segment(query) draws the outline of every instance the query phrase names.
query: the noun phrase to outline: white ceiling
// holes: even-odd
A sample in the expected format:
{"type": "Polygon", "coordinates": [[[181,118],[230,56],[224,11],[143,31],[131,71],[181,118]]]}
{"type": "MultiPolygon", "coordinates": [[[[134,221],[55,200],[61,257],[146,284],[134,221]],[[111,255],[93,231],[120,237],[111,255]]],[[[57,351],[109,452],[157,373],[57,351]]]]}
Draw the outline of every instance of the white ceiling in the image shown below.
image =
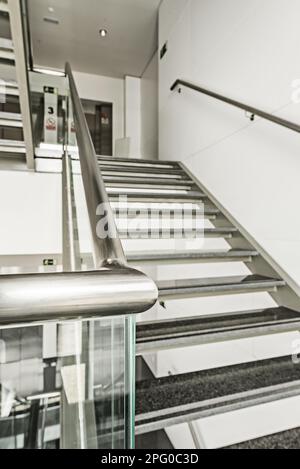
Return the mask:
{"type": "Polygon", "coordinates": [[[57,69],[63,69],[66,61],[70,62],[73,69],[79,71],[115,77],[122,77],[126,75],[141,76],[147,64],[157,48],[157,24],[158,8],[161,0],[28,0],[34,60],[35,65],[57,69]],[[106,28],[110,33],[104,40],[99,37],[99,28],[106,28]],[[45,23],[43,17],[50,17],[59,20],[59,24],[45,23]],[[54,12],[49,12],[49,7],[53,8],[54,12]]]}

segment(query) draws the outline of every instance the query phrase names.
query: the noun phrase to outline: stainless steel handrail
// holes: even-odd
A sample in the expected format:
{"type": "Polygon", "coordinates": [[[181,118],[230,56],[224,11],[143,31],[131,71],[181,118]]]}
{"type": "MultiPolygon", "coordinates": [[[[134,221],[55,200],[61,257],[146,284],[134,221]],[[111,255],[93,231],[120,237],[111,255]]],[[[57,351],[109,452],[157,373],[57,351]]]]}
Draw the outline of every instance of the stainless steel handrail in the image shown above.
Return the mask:
{"type": "Polygon", "coordinates": [[[113,212],[105,186],[87,122],[75,82],[70,64],[66,63],[65,69],[66,75],[69,80],[70,93],[74,118],[81,170],[86,200],[93,243],[93,253],[95,269],[109,268],[108,272],[118,272],[118,276],[116,280],[116,289],[111,289],[112,300],[109,310],[117,302],[118,306],[123,305],[123,308],[119,311],[120,315],[125,315],[136,314],[136,308],[133,308],[135,313],[131,312],[134,302],[134,297],[142,299],[144,290],[144,297],[148,306],[140,304],[140,312],[145,311],[155,304],[158,297],[158,291],[154,281],[142,273],[133,269],[128,266],[121,242],[118,233],[113,212]],[[97,226],[100,220],[102,220],[105,212],[105,222],[108,227],[108,236],[103,239],[97,232],[97,226]],[[122,273],[124,277],[123,289],[126,300],[123,304],[123,298],[120,298],[118,292],[118,278],[122,279],[122,273]]]}
{"type": "Polygon", "coordinates": [[[126,264],[126,260],[121,242],[118,236],[113,213],[98,163],[96,154],[88,126],[77,90],[70,64],[67,63],[65,68],[67,77],[69,78],[70,90],[70,95],[72,100],[74,117],[81,169],[88,211],[93,242],[93,253],[96,267],[99,268],[108,264],[126,264]],[[99,211],[100,206],[105,212],[107,222],[112,235],[102,240],[97,234],[97,226],[100,220],[99,211]]]}
{"type": "Polygon", "coordinates": [[[0,326],[8,325],[39,322],[72,320],[77,319],[87,319],[111,316],[132,315],[148,310],[156,301],[156,288],[153,282],[142,273],[133,269],[113,266],[112,268],[103,268],[99,271],[41,274],[5,275],[0,275],[0,326]]]}
{"type": "Polygon", "coordinates": [[[297,124],[274,115],[260,110],[256,108],[224,96],[214,92],[208,90],[195,84],[181,79],[177,79],[173,84],[170,89],[172,91],[179,86],[183,86],[228,104],[243,110],[251,114],[251,115],[258,116],[262,118],[294,131],[300,133],[300,125],[297,124]]]}
{"type": "Polygon", "coordinates": [[[76,250],[74,234],[76,230],[74,223],[74,193],[72,185],[71,161],[66,151],[63,158],[63,206],[64,220],[67,224],[64,234],[64,267],[69,272],[45,274],[0,275],[0,326],[8,326],[32,323],[44,323],[48,321],[59,321],[118,316],[131,316],[146,311],[154,305],[158,297],[158,291],[154,282],[143,273],[127,266],[121,242],[118,236],[113,214],[100,171],[90,134],[70,66],[67,64],[66,71],[70,81],[70,89],[73,106],[83,180],[93,239],[95,271],[81,272],[76,250]],[[116,237],[103,239],[98,238],[96,230],[98,221],[97,211],[99,204],[105,204],[106,219],[112,226],[116,237]]]}

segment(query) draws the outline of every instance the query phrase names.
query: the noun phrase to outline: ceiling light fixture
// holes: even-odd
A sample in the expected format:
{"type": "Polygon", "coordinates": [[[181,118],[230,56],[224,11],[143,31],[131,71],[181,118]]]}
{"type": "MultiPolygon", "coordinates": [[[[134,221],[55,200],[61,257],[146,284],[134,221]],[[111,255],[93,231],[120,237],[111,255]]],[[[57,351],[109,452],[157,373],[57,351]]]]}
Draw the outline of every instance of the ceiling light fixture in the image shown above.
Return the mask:
{"type": "Polygon", "coordinates": [[[65,73],[63,71],[51,69],[47,69],[38,67],[34,67],[33,70],[34,72],[43,74],[48,75],[56,76],[60,77],[64,77],[65,75],[65,73]]]}
{"type": "Polygon", "coordinates": [[[100,28],[99,33],[102,38],[104,38],[108,35],[108,31],[105,29],[101,29],[100,28]]]}

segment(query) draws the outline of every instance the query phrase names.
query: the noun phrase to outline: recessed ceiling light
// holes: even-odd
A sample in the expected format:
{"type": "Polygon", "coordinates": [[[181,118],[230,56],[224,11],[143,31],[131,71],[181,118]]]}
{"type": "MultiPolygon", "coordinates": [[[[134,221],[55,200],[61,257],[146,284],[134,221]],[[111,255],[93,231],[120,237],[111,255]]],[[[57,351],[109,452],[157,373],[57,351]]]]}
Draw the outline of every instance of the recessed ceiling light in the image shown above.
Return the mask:
{"type": "Polygon", "coordinates": [[[99,32],[100,36],[103,38],[107,36],[108,35],[108,31],[105,29],[100,29],[99,32]]]}
{"type": "Polygon", "coordinates": [[[64,77],[65,75],[66,74],[62,71],[50,69],[41,68],[37,67],[34,67],[33,70],[34,72],[43,74],[47,75],[51,75],[55,76],[64,77]]]}

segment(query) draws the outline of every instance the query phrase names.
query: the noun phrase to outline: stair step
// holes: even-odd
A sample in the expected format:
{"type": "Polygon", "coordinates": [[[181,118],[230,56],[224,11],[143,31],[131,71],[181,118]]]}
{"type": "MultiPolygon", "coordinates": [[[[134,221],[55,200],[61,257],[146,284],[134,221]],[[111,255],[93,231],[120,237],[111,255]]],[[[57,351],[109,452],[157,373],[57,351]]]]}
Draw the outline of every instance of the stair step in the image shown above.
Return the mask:
{"type": "Polygon", "coordinates": [[[103,177],[106,187],[118,187],[123,184],[127,184],[131,186],[140,186],[147,185],[155,186],[157,185],[162,186],[167,189],[171,186],[176,188],[180,187],[183,191],[185,187],[189,190],[189,189],[196,184],[192,180],[171,179],[151,178],[145,177],[135,178],[127,176],[105,176],[103,177]]]}
{"type": "Polygon", "coordinates": [[[171,252],[165,251],[137,253],[130,253],[127,257],[127,261],[135,263],[149,263],[153,262],[158,263],[174,263],[182,262],[186,263],[213,262],[250,262],[253,257],[258,257],[258,252],[254,250],[240,250],[236,249],[227,251],[223,250],[211,251],[183,251],[171,252]]]}
{"type": "Polygon", "coordinates": [[[207,197],[203,193],[196,191],[191,191],[187,193],[164,193],[140,192],[130,193],[123,190],[117,193],[113,193],[108,190],[108,194],[111,201],[119,201],[119,197],[127,197],[129,202],[140,202],[155,203],[159,202],[164,203],[179,203],[198,202],[207,197]]]}
{"type": "Polygon", "coordinates": [[[166,179],[144,179],[124,178],[126,179],[118,178],[110,178],[104,177],[104,180],[106,188],[130,188],[164,190],[184,190],[189,191],[194,184],[192,181],[174,181],[166,179]]]}
{"type": "MultiPolygon", "coordinates": [[[[162,175],[160,172],[156,173],[155,172],[149,173],[138,172],[134,170],[130,170],[126,169],[125,171],[121,170],[107,169],[102,168],[101,173],[104,179],[112,177],[117,178],[131,178],[138,181],[141,180],[145,180],[166,179],[170,182],[174,183],[184,181],[182,182],[186,183],[190,182],[190,178],[184,172],[180,172],[170,173],[164,172],[162,175]]],[[[42,154],[37,156],[43,156],[42,154]]]]}
{"type": "Polygon", "coordinates": [[[6,81],[1,79],[0,87],[1,93],[5,92],[6,96],[19,96],[19,91],[18,86],[16,82],[6,81]]]}
{"type": "Polygon", "coordinates": [[[22,141],[6,140],[0,139],[0,153],[26,153],[25,143],[22,141]]]}
{"type": "Polygon", "coordinates": [[[8,51],[10,50],[5,50],[0,48],[0,57],[1,63],[3,63],[9,65],[14,64],[15,60],[15,56],[14,52],[8,51]]]}
{"type": "Polygon", "coordinates": [[[5,62],[11,62],[15,60],[15,57],[13,45],[12,41],[9,39],[4,38],[0,38],[0,59],[1,59],[5,62]]]}
{"type": "Polygon", "coordinates": [[[129,196],[142,198],[154,197],[160,198],[162,196],[166,196],[169,198],[189,199],[198,200],[206,197],[205,194],[199,191],[186,191],[181,188],[177,188],[174,190],[170,190],[166,188],[160,189],[156,187],[151,187],[148,189],[140,189],[136,187],[125,188],[121,188],[107,188],[107,192],[110,197],[129,196]]]}
{"type": "Polygon", "coordinates": [[[300,449],[300,428],[295,428],[278,433],[269,435],[245,442],[237,444],[228,447],[222,448],[225,449],[239,450],[248,449],[269,449],[273,450],[282,449],[300,449]]]}
{"type": "Polygon", "coordinates": [[[239,276],[225,277],[209,278],[191,279],[175,280],[161,281],[157,282],[160,299],[165,300],[171,299],[204,296],[210,296],[230,294],[244,293],[265,291],[266,292],[276,292],[278,287],[283,287],[286,283],[282,280],[265,277],[258,275],[250,275],[248,276],[239,276]]]}
{"type": "Polygon", "coordinates": [[[126,158],[118,158],[104,157],[98,156],[98,161],[101,166],[119,166],[145,168],[151,168],[172,169],[172,168],[179,169],[179,166],[177,162],[171,162],[155,160],[136,159],[126,158]]]}
{"type": "Polygon", "coordinates": [[[160,177],[168,176],[172,175],[185,177],[185,179],[190,179],[186,173],[183,170],[175,168],[158,168],[150,167],[150,168],[142,166],[142,165],[134,167],[126,167],[119,165],[105,165],[99,164],[102,174],[106,174],[109,173],[109,175],[114,175],[118,172],[124,175],[130,173],[139,175],[143,175],[146,177],[151,174],[156,175],[160,175],[160,177]]]}
{"type": "Polygon", "coordinates": [[[206,229],[202,230],[192,229],[161,229],[159,230],[155,229],[151,230],[143,229],[130,230],[129,228],[123,231],[121,227],[118,231],[120,238],[125,239],[131,238],[132,239],[183,239],[188,238],[193,239],[205,237],[206,238],[218,238],[231,239],[233,235],[238,231],[234,228],[222,229],[206,229]]]}
{"type": "MultiPolygon", "coordinates": [[[[155,208],[155,214],[154,209],[140,208],[134,208],[132,204],[131,204],[129,209],[124,217],[124,209],[119,208],[112,205],[116,218],[122,218],[133,219],[144,216],[146,218],[151,216],[155,219],[156,218],[162,218],[170,220],[175,219],[179,216],[182,216],[182,209],[177,207],[177,211],[175,207],[170,209],[164,208],[155,208]]],[[[209,220],[215,220],[220,213],[217,209],[204,209],[204,214],[198,205],[195,205],[194,208],[184,208],[185,219],[194,218],[195,216],[202,217],[209,220]]]]}
{"type": "Polygon", "coordinates": [[[7,51],[12,51],[14,50],[13,43],[11,39],[7,39],[7,38],[0,37],[0,49],[9,50],[7,51]]]}
{"type": "Polygon", "coordinates": [[[283,399],[294,396],[298,396],[300,392],[300,364],[293,363],[291,356],[283,357],[236,365],[151,380],[147,380],[137,383],[136,406],[137,413],[136,420],[136,433],[140,434],[163,429],[167,427],[237,410],[283,399]]]}
{"type": "Polygon", "coordinates": [[[291,310],[284,307],[277,307],[279,308],[264,309],[252,311],[247,311],[180,319],[173,319],[162,321],[155,321],[142,323],[137,326],[137,354],[156,352],[160,350],[172,349],[233,340],[238,339],[299,330],[300,326],[300,313],[291,310]]]}
{"type": "Polygon", "coordinates": [[[0,112],[0,126],[7,127],[16,127],[21,128],[23,127],[22,118],[21,114],[6,112],[0,112]]]}

